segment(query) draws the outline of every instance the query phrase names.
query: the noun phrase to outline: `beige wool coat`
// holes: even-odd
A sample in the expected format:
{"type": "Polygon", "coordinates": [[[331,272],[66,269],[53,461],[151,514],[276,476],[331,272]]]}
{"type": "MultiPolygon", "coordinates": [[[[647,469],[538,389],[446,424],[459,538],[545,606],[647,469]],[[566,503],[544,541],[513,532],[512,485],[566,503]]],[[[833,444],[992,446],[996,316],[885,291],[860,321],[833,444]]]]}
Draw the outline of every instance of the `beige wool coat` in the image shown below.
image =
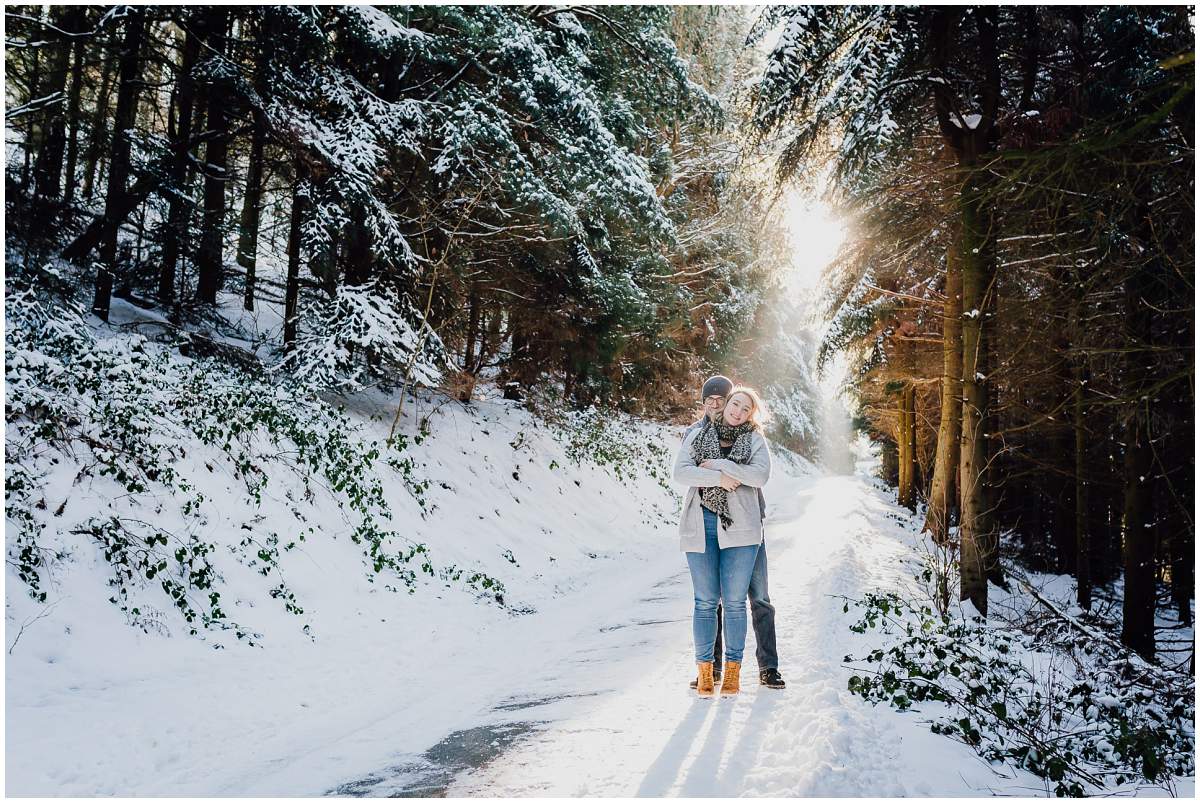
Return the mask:
{"type": "Polygon", "coordinates": [[[758,491],[769,479],[771,471],[771,459],[767,442],[759,430],[752,433],[751,456],[748,463],[741,464],[723,458],[712,462],[717,468],[701,468],[691,456],[691,445],[701,430],[697,427],[688,433],[684,439],[676,458],[673,474],[674,481],[689,488],[684,500],[679,526],[680,550],[686,552],[705,552],[704,520],[698,488],[719,486],[722,472],[743,483],[729,494],[729,506],[733,524],[727,530],[723,524],[718,523],[718,542],[720,548],[757,545],[763,539],[763,517],[758,491]]]}

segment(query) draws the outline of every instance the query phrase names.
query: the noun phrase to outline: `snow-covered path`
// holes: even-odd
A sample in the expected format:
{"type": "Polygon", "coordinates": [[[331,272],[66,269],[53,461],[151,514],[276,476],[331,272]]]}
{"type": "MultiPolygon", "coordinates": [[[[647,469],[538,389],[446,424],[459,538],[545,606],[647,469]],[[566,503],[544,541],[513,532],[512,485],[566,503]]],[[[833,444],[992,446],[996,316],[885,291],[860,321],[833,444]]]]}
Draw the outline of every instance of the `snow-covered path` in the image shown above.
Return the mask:
{"type": "Polygon", "coordinates": [[[848,794],[887,795],[904,793],[884,746],[888,742],[864,707],[849,698],[840,664],[850,636],[837,594],[852,594],[875,583],[882,567],[895,565],[901,545],[878,534],[864,517],[862,480],[849,477],[826,477],[806,483],[775,507],[767,538],[781,662],[789,687],[783,693],[757,686],[751,649],[747,649],[746,693],[736,699],[698,700],[685,684],[691,679],[690,586],[686,573],[676,574],[665,598],[649,602],[671,623],[645,628],[646,647],[620,661],[621,673],[584,668],[625,683],[619,692],[606,697],[586,713],[545,730],[487,770],[462,779],[451,792],[509,795],[732,796],[747,794],[775,796],[848,794]]]}
{"type": "Polygon", "coordinates": [[[561,647],[496,669],[513,691],[475,726],[456,732],[425,752],[332,791],[342,794],[426,794],[520,796],[863,796],[987,794],[999,779],[965,747],[931,733],[919,717],[871,707],[847,692],[843,656],[864,650],[866,637],[853,634],[841,597],[903,582],[909,550],[892,508],[864,475],[784,478],[772,483],[769,531],[771,594],[776,607],[781,668],[789,687],[780,692],[757,685],[751,636],[743,694],[735,699],[699,700],[686,686],[694,671],[690,630],[690,584],[681,560],[662,564],[670,574],[638,595],[614,588],[608,610],[595,610],[590,620],[562,632],[561,647]]]}

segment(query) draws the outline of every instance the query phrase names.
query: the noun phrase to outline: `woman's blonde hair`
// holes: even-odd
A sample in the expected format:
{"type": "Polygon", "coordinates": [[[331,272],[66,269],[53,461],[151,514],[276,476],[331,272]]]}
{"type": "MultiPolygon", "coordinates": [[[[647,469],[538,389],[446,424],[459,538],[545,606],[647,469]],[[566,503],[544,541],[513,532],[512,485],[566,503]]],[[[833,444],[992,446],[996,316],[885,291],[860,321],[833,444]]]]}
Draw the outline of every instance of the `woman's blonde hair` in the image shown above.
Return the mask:
{"type": "Polygon", "coordinates": [[[758,393],[752,387],[739,385],[733,387],[727,395],[725,404],[728,405],[729,401],[736,395],[740,393],[745,395],[751,400],[752,408],[748,420],[755,425],[756,428],[760,428],[769,419],[769,414],[764,403],[758,393]]]}

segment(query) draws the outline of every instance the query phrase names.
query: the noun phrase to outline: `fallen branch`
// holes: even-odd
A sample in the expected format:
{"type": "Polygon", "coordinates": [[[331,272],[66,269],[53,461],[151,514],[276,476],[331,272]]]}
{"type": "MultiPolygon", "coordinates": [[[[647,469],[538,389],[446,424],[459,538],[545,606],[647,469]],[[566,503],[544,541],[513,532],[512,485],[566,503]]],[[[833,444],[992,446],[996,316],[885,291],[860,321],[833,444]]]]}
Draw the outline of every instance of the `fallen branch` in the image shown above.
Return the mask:
{"type": "Polygon", "coordinates": [[[1115,650],[1146,677],[1150,677],[1167,688],[1176,688],[1179,683],[1178,679],[1170,676],[1180,674],[1168,668],[1151,663],[1104,632],[1091,628],[1065,612],[1052,602],[1043,596],[1025,579],[1017,578],[1020,585],[1038,602],[1056,617],[1084,635],[1107,645],[1115,650]]]}
{"type": "Polygon", "coordinates": [[[45,617],[51,613],[53,609],[59,602],[57,601],[48,605],[36,616],[28,620],[21,625],[17,634],[12,644],[7,651],[9,655],[11,655],[21,636],[26,628],[35,622],[45,617]]]}
{"type": "MultiPolygon", "coordinates": [[[[1045,607],[1058,618],[1089,637],[1103,642],[1122,652],[1128,651],[1126,647],[1106,634],[1089,627],[1063,611],[1053,603],[1040,594],[1028,581],[1022,578],[1018,578],[1019,584],[1037,601],[1045,607]]],[[[1154,668],[1137,654],[1129,651],[1134,663],[1140,664],[1140,668],[1154,668]]]]}

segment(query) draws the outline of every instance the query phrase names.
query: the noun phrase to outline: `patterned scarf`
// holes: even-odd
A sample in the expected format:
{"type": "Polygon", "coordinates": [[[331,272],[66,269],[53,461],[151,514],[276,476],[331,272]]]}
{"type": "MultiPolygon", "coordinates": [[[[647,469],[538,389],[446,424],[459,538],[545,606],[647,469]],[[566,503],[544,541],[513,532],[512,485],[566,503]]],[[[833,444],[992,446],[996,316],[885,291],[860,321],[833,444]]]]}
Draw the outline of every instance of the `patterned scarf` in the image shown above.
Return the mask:
{"type": "MultiPolygon", "coordinates": [[[[725,441],[733,444],[727,459],[740,464],[748,463],[751,456],[752,433],[756,430],[755,424],[749,421],[736,426],[730,426],[724,423],[723,419],[715,422],[707,416],[699,433],[692,443],[691,454],[698,466],[705,459],[722,459],[720,442],[725,441]]],[[[728,503],[728,490],[719,486],[698,488],[702,506],[717,514],[726,529],[732,526],[732,520],[728,503]]]]}

